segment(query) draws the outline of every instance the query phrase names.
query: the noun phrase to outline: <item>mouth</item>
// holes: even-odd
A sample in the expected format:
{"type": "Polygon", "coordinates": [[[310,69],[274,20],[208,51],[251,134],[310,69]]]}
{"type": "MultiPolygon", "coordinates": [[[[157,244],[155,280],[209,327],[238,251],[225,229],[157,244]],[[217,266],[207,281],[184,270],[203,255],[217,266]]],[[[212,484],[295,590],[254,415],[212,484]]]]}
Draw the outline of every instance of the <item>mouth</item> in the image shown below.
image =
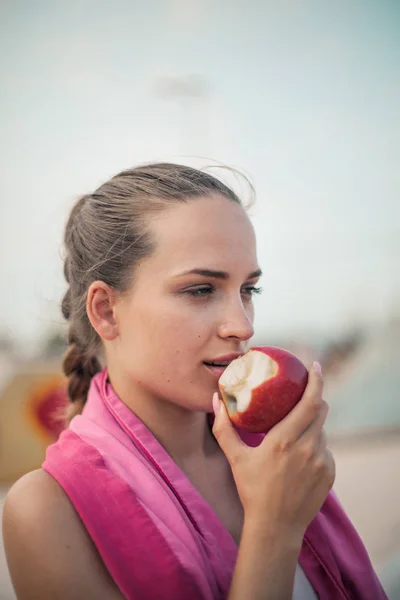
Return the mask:
{"type": "Polygon", "coordinates": [[[212,375],[218,379],[221,377],[228,365],[219,365],[214,363],[210,363],[204,362],[203,364],[212,375]]]}
{"type": "Polygon", "coordinates": [[[204,361],[203,364],[205,365],[209,372],[219,379],[226,369],[235,359],[239,358],[242,354],[237,353],[235,354],[229,355],[215,359],[216,360],[204,361]]]}

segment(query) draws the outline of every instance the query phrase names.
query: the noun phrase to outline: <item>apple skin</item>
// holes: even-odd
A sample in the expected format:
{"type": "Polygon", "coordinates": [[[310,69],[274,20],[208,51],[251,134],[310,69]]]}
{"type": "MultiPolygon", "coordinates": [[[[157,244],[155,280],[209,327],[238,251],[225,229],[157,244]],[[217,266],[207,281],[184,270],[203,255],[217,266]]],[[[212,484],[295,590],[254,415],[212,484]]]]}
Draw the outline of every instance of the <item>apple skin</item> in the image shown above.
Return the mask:
{"type": "MultiPolygon", "coordinates": [[[[268,346],[253,347],[249,352],[256,351],[263,352],[272,358],[277,364],[278,369],[276,374],[272,377],[253,389],[252,396],[247,409],[242,412],[237,411],[235,415],[230,416],[231,421],[237,428],[245,430],[251,433],[266,433],[284,418],[285,418],[302,397],[308,381],[308,371],[302,362],[293,354],[288,351],[278,347],[268,346]]],[[[227,396],[223,388],[219,385],[220,392],[222,399],[226,405],[227,396]]]]}

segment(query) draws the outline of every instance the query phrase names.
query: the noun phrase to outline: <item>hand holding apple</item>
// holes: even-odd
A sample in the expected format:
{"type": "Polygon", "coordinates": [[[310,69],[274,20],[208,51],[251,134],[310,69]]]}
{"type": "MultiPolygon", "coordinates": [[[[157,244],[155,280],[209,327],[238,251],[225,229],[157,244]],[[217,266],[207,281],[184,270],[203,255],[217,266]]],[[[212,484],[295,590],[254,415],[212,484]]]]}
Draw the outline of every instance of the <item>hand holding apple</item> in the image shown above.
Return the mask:
{"type": "Polygon", "coordinates": [[[308,379],[308,371],[301,361],[293,354],[281,348],[264,346],[265,347],[254,347],[245,354],[231,362],[220,378],[218,383],[221,396],[231,420],[235,426],[253,433],[266,433],[287,415],[301,398],[306,387],[308,379]]]}
{"type": "MultiPolygon", "coordinates": [[[[263,540],[278,534],[279,539],[289,539],[291,544],[296,540],[300,549],[306,529],[321,507],[335,480],[335,462],[328,448],[323,427],[328,413],[328,406],[323,399],[323,380],[319,366],[316,362],[308,376],[308,383],[300,400],[283,420],[275,425],[260,443],[253,447],[248,446],[235,429],[227,411],[225,402],[220,401],[216,392],[213,397],[213,409],[215,414],[213,433],[230,464],[245,515],[245,522],[251,530],[250,537],[252,544],[259,533],[263,540]]],[[[250,353],[258,354],[266,349],[254,349],[250,353]]],[[[272,350],[268,347],[267,355],[271,356],[272,350]]],[[[261,404],[252,404],[256,407],[261,408],[261,404]]],[[[268,417],[268,427],[272,419],[268,417]]],[[[260,413],[264,419],[265,411],[260,413]]],[[[253,426],[260,430],[253,421],[253,426]]]]}

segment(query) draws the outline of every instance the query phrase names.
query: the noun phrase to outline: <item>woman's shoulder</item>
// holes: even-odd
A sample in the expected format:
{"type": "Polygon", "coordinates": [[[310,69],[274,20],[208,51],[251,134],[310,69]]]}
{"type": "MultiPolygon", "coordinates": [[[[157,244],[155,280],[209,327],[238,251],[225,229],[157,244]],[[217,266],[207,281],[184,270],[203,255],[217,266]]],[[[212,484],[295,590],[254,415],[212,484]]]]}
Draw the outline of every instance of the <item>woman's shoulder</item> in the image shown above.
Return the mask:
{"type": "Polygon", "coordinates": [[[3,513],[3,524],[5,528],[5,537],[11,529],[13,534],[9,540],[11,545],[16,538],[22,537],[25,543],[31,537],[38,535],[42,542],[46,540],[47,534],[52,532],[54,525],[61,531],[66,520],[73,522],[74,518],[73,510],[69,503],[68,499],[61,487],[49,474],[42,469],[38,469],[23,476],[11,487],[6,497],[3,513]]]}
{"type": "Polygon", "coordinates": [[[11,506],[18,510],[22,509],[24,514],[28,517],[31,511],[39,509],[42,507],[51,510],[55,501],[66,502],[67,499],[60,485],[47,472],[42,469],[38,469],[28,473],[19,479],[10,489],[6,498],[5,508],[11,506]]]}
{"type": "MultiPolygon", "coordinates": [[[[23,531],[25,536],[37,533],[45,540],[45,535],[50,534],[56,525],[59,534],[70,532],[72,527],[82,527],[80,520],[67,495],[60,484],[47,472],[43,469],[38,469],[21,477],[10,489],[6,497],[3,514],[3,522],[11,521],[14,527],[23,531]]],[[[62,544],[62,537],[57,540],[62,544]]]]}
{"type": "Polygon", "coordinates": [[[96,597],[121,598],[99,555],[79,517],[63,489],[52,476],[40,468],[24,476],[13,485],[6,498],[3,514],[3,535],[7,560],[11,576],[18,598],[39,597],[48,597],[69,598],[73,596],[89,598],[96,597]]]}

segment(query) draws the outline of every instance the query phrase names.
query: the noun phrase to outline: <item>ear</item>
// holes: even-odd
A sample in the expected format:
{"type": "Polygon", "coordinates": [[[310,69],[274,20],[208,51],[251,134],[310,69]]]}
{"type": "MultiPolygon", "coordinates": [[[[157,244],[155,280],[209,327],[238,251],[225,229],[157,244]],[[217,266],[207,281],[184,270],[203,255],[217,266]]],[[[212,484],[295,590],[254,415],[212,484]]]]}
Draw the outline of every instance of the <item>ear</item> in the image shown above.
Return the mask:
{"type": "Polygon", "coordinates": [[[95,281],[90,285],[87,296],[86,310],[90,321],[93,327],[101,339],[108,341],[112,341],[117,337],[118,333],[117,321],[115,317],[116,293],[109,285],[102,281],[95,281]]]}

